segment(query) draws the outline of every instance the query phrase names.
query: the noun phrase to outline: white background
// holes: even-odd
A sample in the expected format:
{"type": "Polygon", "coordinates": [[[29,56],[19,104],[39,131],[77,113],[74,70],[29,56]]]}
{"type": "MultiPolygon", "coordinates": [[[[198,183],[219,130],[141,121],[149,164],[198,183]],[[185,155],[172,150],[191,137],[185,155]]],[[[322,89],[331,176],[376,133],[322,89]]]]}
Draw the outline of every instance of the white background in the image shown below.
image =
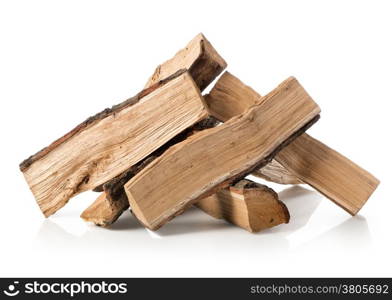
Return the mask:
{"type": "Polygon", "coordinates": [[[168,1],[39,1],[15,1],[0,1],[0,73],[1,127],[0,276],[392,276],[391,164],[392,52],[392,7],[390,1],[168,1]],[[252,234],[192,209],[174,220],[155,234],[145,230],[127,213],[110,229],[98,228],[81,220],[79,215],[98,195],[90,191],[73,198],[66,207],[48,219],[43,217],[17,166],[20,162],[65,133],[92,114],[136,94],[142,87],[157,65],[172,56],[199,32],[203,32],[228,63],[231,72],[260,93],[265,94],[290,75],[296,76],[322,109],[321,120],[308,132],[330,146],[344,154],[379,178],[381,184],[357,217],[352,217],[307,186],[293,187],[268,184],[278,191],[291,212],[291,222],[257,234],[252,234]]]}

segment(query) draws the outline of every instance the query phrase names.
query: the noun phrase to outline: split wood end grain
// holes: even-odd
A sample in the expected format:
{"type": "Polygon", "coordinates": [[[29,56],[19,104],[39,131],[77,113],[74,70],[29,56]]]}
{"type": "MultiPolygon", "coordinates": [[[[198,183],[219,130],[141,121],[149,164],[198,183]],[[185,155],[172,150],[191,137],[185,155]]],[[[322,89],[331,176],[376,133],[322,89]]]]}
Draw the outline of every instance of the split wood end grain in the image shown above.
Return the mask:
{"type": "Polygon", "coordinates": [[[227,63],[218,53],[204,35],[200,33],[189,42],[187,46],[176,53],[175,56],[157,67],[155,71],[144,87],[148,87],[163,79],[184,68],[188,70],[191,75],[202,92],[226,67],[227,63]]]}
{"type": "Polygon", "coordinates": [[[247,180],[242,180],[237,183],[227,188],[223,189],[212,195],[202,199],[195,204],[196,206],[215,218],[224,219],[229,222],[245,229],[250,232],[258,232],[264,229],[270,228],[284,223],[288,223],[290,218],[289,212],[284,203],[279,200],[276,192],[266,186],[247,180]]]}

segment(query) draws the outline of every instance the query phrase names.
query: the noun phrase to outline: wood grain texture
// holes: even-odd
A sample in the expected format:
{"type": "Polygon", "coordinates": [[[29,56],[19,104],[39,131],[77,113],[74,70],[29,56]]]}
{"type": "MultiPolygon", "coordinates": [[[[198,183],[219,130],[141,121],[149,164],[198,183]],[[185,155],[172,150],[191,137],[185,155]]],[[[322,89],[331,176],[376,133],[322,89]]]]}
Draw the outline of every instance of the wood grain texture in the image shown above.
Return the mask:
{"type": "Polygon", "coordinates": [[[215,218],[224,219],[229,222],[247,230],[250,232],[258,232],[264,229],[270,228],[277,225],[289,222],[290,216],[286,206],[283,202],[279,201],[277,193],[271,189],[264,185],[258,184],[248,180],[242,180],[227,188],[223,189],[212,195],[202,199],[195,204],[196,206],[215,218]]]}
{"type": "Polygon", "coordinates": [[[204,35],[200,33],[189,42],[187,46],[176,53],[175,56],[157,67],[153,75],[149,79],[145,86],[147,88],[181,69],[187,69],[202,92],[226,67],[227,63],[218,53],[204,35]]]}
{"type": "Polygon", "coordinates": [[[316,189],[352,215],[356,215],[377,187],[380,181],[375,177],[345,157],[309,135],[302,135],[275,158],[290,172],[302,180],[316,189]]]}
{"type": "Polygon", "coordinates": [[[295,176],[290,172],[281,164],[275,159],[272,160],[272,161],[262,168],[259,169],[253,172],[252,175],[266,180],[269,181],[281,184],[299,184],[303,183],[299,178],[295,176]]]}
{"type": "Polygon", "coordinates": [[[105,110],[84,122],[69,133],[22,163],[20,167],[44,215],[49,216],[65,205],[70,198],[84,191],[89,190],[106,182],[140,161],[182,131],[208,116],[207,108],[198,88],[191,77],[187,72],[181,71],[143,91],[136,96],[110,109],[105,110]]]}
{"type": "MultiPolygon", "coordinates": [[[[250,87],[241,82],[239,79],[227,72],[225,72],[215,85],[209,94],[205,95],[205,99],[212,115],[219,120],[224,122],[237,115],[245,112],[248,108],[262,100],[262,96],[250,87]]],[[[297,184],[301,183],[301,180],[294,176],[275,160],[273,160],[261,169],[252,173],[252,175],[274,182],[282,184],[297,184]]]]}
{"type": "MultiPolygon", "coordinates": [[[[310,185],[354,216],[366,202],[380,182],[372,175],[345,157],[329,147],[305,133],[276,155],[275,161],[286,169],[288,174],[290,174],[301,181],[310,185]]],[[[262,102],[263,98],[257,99],[258,94],[252,89],[244,84],[230,73],[226,72],[221,77],[209,95],[205,97],[206,101],[210,108],[211,114],[224,121],[244,112],[255,103],[262,102]]],[[[282,183],[282,178],[286,181],[285,175],[282,171],[281,177],[275,172],[270,172],[265,167],[253,174],[261,173],[264,178],[268,176],[270,180],[282,183]]]]}
{"type": "Polygon", "coordinates": [[[155,230],[180,213],[190,205],[205,197],[210,195],[268,163],[279,150],[303,132],[317,120],[320,110],[317,105],[294,78],[289,78],[242,115],[232,118],[227,122],[217,127],[205,130],[195,134],[183,142],[173,146],[129,181],[124,187],[134,214],[146,227],[155,230]]]}

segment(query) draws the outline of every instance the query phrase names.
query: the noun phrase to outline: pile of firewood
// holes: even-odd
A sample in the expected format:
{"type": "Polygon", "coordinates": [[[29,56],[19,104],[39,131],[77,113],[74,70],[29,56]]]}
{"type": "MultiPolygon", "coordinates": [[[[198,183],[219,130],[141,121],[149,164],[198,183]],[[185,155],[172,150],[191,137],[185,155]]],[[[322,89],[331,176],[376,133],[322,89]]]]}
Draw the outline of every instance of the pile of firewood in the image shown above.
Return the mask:
{"type": "Polygon", "coordinates": [[[44,215],[48,217],[64,206],[74,196],[89,189],[100,193],[99,197],[81,215],[83,219],[102,226],[109,226],[128,208],[145,227],[156,230],[194,204],[208,214],[216,218],[222,218],[252,232],[289,222],[289,212],[272,189],[244,178],[250,174],[281,184],[308,184],[354,216],[362,207],[380,182],[375,177],[334,150],[304,132],[319,119],[320,108],[294,77],[288,78],[266,95],[262,96],[226,71],[207,95],[200,94],[226,68],[226,62],[203,35],[199,34],[188,45],[169,60],[158,66],[142,91],[132,98],[94,115],[48,146],[22,162],[20,168],[44,215]]]}

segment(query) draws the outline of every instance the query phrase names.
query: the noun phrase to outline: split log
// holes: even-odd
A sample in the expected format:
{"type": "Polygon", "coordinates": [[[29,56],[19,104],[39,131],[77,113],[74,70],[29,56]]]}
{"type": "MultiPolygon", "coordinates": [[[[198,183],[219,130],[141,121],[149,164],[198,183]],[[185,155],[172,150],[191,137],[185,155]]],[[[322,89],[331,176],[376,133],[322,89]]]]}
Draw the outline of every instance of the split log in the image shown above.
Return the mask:
{"type": "Polygon", "coordinates": [[[280,150],[294,139],[301,134],[317,120],[320,109],[297,81],[293,78],[289,78],[242,115],[234,118],[219,126],[199,132],[182,142],[173,146],[150,164],[129,181],[124,187],[131,205],[134,215],[148,228],[155,230],[199,200],[212,194],[268,163],[276,154],[280,150]]]}
{"type": "Polygon", "coordinates": [[[286,205],[278,199],[278,194],[274,191],[266,186],[247,180],[242,180],[227,188],[223,189],[212,195],[202,199],[195,204],[196,206],[215,218],[223,219],[247,230],[250,232],[259,232],[260,230],[270,228],[277,225],[289,222],[290,216],[286,205]]]}
{"type": "Polygon", "coordinates": [[[20,164],[20,168],[36,199],[38,204],[45,216],[49,216],[65,205],[71,197],[102,184],[123,172],[143,159],[182,131],[208,116],[207,108],[198,88],[190,75],[184,71],[180,71],[175,74],[143,91],[134,97],[101,112],[83,122],[70,132],[50,145],[20,164]]]}
{"type": "MultiPolygon", "coordinates": [[[[345,157],[329,147],[305,133],[299,137],[292,143],[276,155],[275,160],[287,170],[281,173],[281,177],[284,179],[287,173],[310,185],[348,212],[353,215],[357,214],[377,187],[380,182],[375,177],[345,157]]],[[[236,115],[244,113],[250,107],[264,99],[252,89],[244,84],[230,73],[226,72],[221,77],[209,95],[205,96],[206,101],[209,106],[211,114],[220,120],[225,121],[236,115]]],[[[279,174],[276,177],[270,176],[271,180],[281,183],[281,179],[275,179],[279,174]]],[[[264,167],[259,171],[265,177],[264,167]]],[[[278,173],[285,169],[277,169],[278,173]]]]}
{"type": "Polygon", "coordinates": [[[146,158],[123,173],[104,184],[95,188],[94,191],[103,192],[87,209],[82,212],[81,216],[85,221],[93,223],[97,225],[106,227],[112,224],[120,217],[123,212],[129,208],[129,203],[124,188],[124,184],[128,181],[155,159],[171,146],[179,142],[184,140],[196,132],[209,128],[215,127],[219,123],[214,117],[209,117],[199,122],[178,135],[146,158]]]}
{"type": "Polygon", "coordinates": [[[220,56],[208,40],[200,33],[190,41],[186,47],[177,52],[175,56],[157,67],[155,71],[144,87],[147,88],[182,69],[187,69],[202,92],[226,67],[227,65],[224,59],[220,56]]]}

